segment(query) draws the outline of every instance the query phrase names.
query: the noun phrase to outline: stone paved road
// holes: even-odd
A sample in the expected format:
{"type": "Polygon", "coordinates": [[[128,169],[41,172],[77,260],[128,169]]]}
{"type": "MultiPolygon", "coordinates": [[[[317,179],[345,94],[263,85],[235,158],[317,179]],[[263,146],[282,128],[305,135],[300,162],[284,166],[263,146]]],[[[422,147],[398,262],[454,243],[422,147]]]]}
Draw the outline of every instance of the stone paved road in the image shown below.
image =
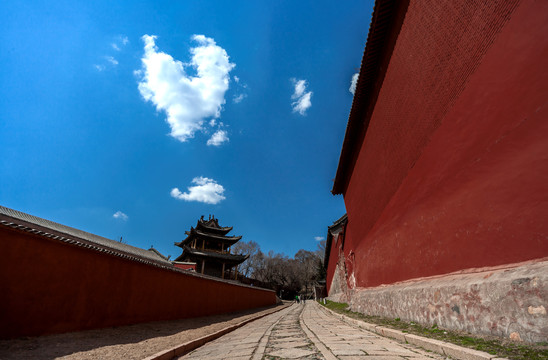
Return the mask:
{"type": "Polygon", "coordinates": [[[408,344],[403,344],[398,342],[350,325],[322,310],[317,303],[310,301],[305,304],[296,304],[281,311],[248,324],[191,352],[179,359],[325,359],[329,360],[338,359],[400,360],[439,359],[446,359],[443,356],[420,349],[408,344]]]}

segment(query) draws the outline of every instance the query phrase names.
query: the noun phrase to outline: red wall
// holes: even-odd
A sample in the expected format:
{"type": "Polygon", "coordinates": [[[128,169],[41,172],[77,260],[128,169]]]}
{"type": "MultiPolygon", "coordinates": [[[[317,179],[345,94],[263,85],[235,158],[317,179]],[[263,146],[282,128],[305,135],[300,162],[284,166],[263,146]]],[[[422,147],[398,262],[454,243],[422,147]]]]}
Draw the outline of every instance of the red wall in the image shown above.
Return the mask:
{"type": "Polygon", "coordinates": [[[0,227],[0,242],[2,250],[2,260],[0,264],[0,338],[5,338],[63,332],[144,322],[203,316],[276,304],[275,293],[271,291],[241,286],[150,266],[27,233],[0,227]]]}
{"type": "Polygon", "coordinates": [[[175,263],[174,266],[177,268],[185,270],[192,270],[196,271],[196,264],[179,264],[175,263]]]}
{"type": "Polygon", "coordinates": [[[340,245],[339,240],[339,235],[334,235],[332,239],[330,248],[328,266],[326,272],[326,283],[327,293],[329,294],[331,287],[332,282],[339,256],[339,249],[340,245]]]}
{"type": "Polygon", "coordinates": [[[354,270],[358,286],[373,286],[414,278],[446,273],[467,268],[506,264],[548,256],[548,83],[546,61],[548,54],[548,2],[531,0],[479,2],[431,0],[411,2],[392,57],[370,124],[344,197],[349,219],[345,242],[345,254],[355,254],[354,270]]]}

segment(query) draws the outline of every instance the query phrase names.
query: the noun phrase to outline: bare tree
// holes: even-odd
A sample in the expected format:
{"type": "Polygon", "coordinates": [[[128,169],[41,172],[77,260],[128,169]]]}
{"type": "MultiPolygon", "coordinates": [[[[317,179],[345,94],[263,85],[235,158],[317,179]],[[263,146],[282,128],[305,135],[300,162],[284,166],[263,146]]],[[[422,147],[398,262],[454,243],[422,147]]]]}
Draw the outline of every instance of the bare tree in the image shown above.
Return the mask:
{"type": "Polygon", "coordinates": [[[302,292],[309,293],[312,291],[315,281],[322,279],[322,275],[319,269],[323,269],[323,259],[325,251],[325,241],[321,241],[318,245],[317,251],[299,250],[292,259],[285,255],[270,251],[266,254],[262,252],[257,244],[253,242],[245,243],[239,246],[234,245],[233,249],[237,253],[250,254],[250,258],[240,266],[243,274],[261,282],[276,290],[284,290],[285,295],[290,293],[297,294],[302,292]]]}
{"type": "Polygon", "coordinates": [[[256,242],[252,241],[247,242],[243,241],[240,241],[232,246],[231,250],[233,254],[249,255],[248,259],[239,265],[239,272],[246,277],[250,277],[256,271],[257,257],[258,252],[260,252],[260,247],[256,242]]]}

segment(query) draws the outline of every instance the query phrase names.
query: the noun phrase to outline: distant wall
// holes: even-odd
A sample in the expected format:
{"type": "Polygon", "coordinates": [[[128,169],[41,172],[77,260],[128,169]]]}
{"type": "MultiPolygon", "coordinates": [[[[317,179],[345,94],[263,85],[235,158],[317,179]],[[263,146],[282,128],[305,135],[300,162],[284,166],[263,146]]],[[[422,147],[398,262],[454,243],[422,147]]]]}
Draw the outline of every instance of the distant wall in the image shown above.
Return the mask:
{"type": "Polygon", "coordinates": [[[433,0],[429,1],[411,1],[397,41],[359,154],[344,196],[348,217],[344,248],[349,287],[372,287],[404,280],[453,272],[463,269],[515,263],[548,256],[548,75],[546,64],[548,53],[548,2],[531,0],[474,2],[433,0]]]}
{"type": "Polygon", "coordinates": [[[2,251],[0,266],[0,338],[9,338],[56,333],[145,322],[205,316],[276,304],[275,292],[271,291],[209,279],[177,270],[170,270],[147,265],[6,227],[0,227],[0,244],[2,251]]]}
{"type": "Polygon", "coordinates": [[[173,263],[174,267],[184,270],[192,270],[196,271],[196,263],[186,262],[175,262],[173,263]]]}

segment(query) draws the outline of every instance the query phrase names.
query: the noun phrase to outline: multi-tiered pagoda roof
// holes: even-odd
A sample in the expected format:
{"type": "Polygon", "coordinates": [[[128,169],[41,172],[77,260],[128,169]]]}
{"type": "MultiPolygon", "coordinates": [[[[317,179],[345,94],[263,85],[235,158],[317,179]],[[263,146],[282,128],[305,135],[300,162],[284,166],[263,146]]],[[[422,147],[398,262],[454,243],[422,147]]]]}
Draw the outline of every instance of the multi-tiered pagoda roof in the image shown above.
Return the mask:
{"type": "MultiPolygon", "coordinates": [[[[188,236],[180,242],[175,243],[175,245],[182,248],[183,252],[174,262],[191,262],[196,263],[196,271],[206,274],[224,278],[228,277],[232,277],[232,268],[237,266],[246,260],[249,257],[245,255],[232,254],[230,250],[231,246],[238,242],[243,236],[230,236],[226,235],[232,230],[232,227],[224,227],[220,226],[216,218],[211,216],[206,221],[203,216],[198,221],[196,227],[191,227],[190,231],[184,233],[188,236]]],[[[236,276],[237,271],[233,272],[236,276]]]]}

